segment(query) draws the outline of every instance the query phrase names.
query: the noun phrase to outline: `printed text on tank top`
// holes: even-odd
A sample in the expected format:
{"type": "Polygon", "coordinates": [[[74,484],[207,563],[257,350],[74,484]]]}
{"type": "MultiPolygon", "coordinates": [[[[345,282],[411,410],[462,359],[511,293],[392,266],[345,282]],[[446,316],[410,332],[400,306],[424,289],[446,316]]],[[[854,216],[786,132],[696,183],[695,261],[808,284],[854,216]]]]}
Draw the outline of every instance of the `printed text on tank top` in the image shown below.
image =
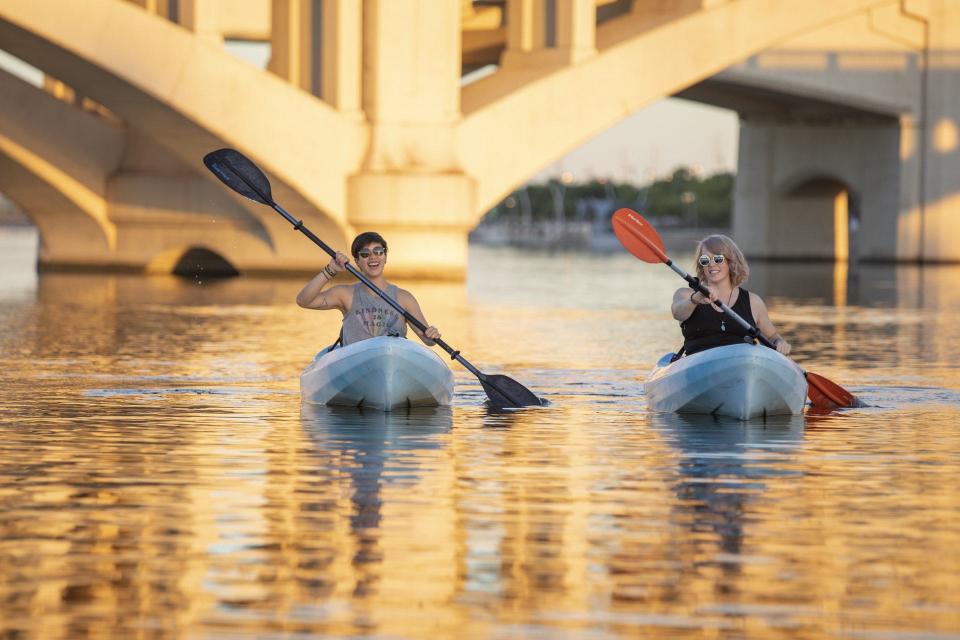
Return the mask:
{"type": "MultiPolygon", "coordinates": [[[[405,337],[407,333],[405,320],[403,316],[385,302],[371,294],[363,283],[358,283],[354,288],[353,296],[350,308],[344,318],[343,327],[343,345],[351,344],[364,339],[384,335],[396,335],[405,337]]],[[[386,290],[387,295],[396,300],[398,292],[396,285],[387,285],[386,290]]]]}

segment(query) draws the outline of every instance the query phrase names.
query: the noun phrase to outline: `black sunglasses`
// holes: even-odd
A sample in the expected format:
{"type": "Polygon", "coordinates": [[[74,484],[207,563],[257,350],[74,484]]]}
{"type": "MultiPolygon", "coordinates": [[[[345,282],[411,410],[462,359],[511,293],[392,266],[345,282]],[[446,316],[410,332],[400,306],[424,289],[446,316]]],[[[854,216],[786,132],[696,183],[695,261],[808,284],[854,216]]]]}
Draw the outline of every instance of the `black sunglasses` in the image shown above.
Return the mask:
{"type": "MultiPolygon", "coordinates": [[[[710,256],[704,254],[699,257],[698,261],[701,266],[707,266],[710,262],[710,256]]],[[[725,257],[721,254],[713,255],[713,262],[717,264],[721,264],[725,261],[725,257]]]]}
{"type": "Polygon", "coordinates": [[[358,251],[358,256],[361,258],[366,259],[373,255],[380,257],[386,254],[387,250],[383,247],[379,246],[373,248],[372,251],[368,249],[362,249],[358,251]]]}

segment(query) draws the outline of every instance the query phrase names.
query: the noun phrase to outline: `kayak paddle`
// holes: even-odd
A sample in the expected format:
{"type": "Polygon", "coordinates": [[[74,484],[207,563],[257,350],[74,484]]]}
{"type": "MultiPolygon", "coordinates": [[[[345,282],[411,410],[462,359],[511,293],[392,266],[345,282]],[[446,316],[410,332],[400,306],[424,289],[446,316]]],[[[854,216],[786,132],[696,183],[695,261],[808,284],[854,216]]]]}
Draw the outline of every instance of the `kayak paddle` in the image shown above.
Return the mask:
{"type": "MultiPolygon", "coordinates": [[[[691,276],[673,263],[666,255],[662,240],[652,226],[639,214],[629,208],[620,208],[613,216],[612,223],[615,234],[626,249],[639,259],[649,263],[664,263],[685,280],[690,287],[708,297],[710,292],[695,277],[691,276]]],[[[808,383],[808,396],[814,408],[831,409],[839,407],[857,407],[863,405],[853,394],[819,374],[803,371],[808,383]]],[[[757,341],[770,348],[776,348],[770,341],[732,309],[722,302],[716,302],[726,314],[747,331],[751,339],[757,341]]]]}
{"type": "MultiPolygon", "coordinates": [[[[207,168],[232,190],[249,199],[271,207],[302,233],[332,257],[336,257],[336,252],[273,200],[269,181],[263,172],[250,160],[236,150],[225,148],[207,154],[202,160],[207,168]]],[[[504,375],[487,375],[477,369],[444,341],[437,338],[437,344],[478,378],[492,405],[499,408],[510,407],[538,406],[543,403],[535,394],[518,382],[504,375]]],[[[388,295],[382,291],[352,265],[348,263],[346,267],[348,271],[389,304],[411,324],[423,332],[428,328],[388,295]]]]}

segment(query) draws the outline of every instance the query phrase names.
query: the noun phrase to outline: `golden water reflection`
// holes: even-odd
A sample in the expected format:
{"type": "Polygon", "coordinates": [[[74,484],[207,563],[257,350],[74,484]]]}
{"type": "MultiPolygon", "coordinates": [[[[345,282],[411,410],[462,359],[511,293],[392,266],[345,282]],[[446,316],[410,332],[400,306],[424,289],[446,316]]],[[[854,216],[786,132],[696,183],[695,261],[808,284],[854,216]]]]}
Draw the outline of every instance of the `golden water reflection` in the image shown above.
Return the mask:
{"type": "Polygon", "coordinates": [[[678,339],[665,302],[677,284],[667,272],[620,257],[560,256],[475,250],[469,286],[413,283],[426,314],[462,353],[486,371],[504,371],[551,399],[549,408],[493,413],[472,375],[456,370],[458,390],[453,408],[388,414],[299,405],[298,370],[336,334],[336,317],[299,310],[292,302],[300,282],[246,279],[201,286],[161,277],[43,275],[30,295],[0,295],[3,412],[0,421],[0,637],[567,637],[949,637],[960,629],[960,430],[960,380],[954,360],[960,335],[951,322],[960,270],[872,267],[847,280],[845,300],[835,299],[834,273],[820,265],[755,265],[755,282],[805,367],[834,378],[874,405],[860,410],[746,423],[648,413],[642,395],[642,372],[678,339]]]}

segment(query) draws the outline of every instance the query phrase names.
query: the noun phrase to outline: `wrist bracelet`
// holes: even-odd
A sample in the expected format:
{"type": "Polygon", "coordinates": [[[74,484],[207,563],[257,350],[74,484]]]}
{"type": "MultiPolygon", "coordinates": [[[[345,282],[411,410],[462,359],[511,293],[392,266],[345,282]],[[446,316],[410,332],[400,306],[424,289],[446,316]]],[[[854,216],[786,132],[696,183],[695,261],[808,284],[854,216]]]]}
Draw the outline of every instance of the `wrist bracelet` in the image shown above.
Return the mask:
{"type": "Polygon", "coordinates": [[[327,275],[328,279],[332,279],[335,277],[336,273],[331,270],[330,269],[328,264],[327,266],[325,266],[323,270],[326,275],[327,275]]]}

